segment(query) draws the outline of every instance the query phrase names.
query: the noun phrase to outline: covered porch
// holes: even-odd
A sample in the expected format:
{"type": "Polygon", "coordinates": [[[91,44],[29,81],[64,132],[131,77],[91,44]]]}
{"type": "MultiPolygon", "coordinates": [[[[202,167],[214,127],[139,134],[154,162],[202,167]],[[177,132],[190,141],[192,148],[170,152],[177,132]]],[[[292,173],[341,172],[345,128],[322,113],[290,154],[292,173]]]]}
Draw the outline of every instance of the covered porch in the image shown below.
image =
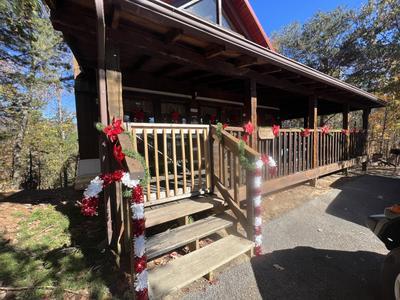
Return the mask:
{"type": "MultiPolygon", "coordinates": [[[[65,1],[49,1],[54,28],[62,31],[77,60],[75,88],[80,158],[87,172],[79,174],[85,178],[115,169],[112,152],[94,127],[94,123],[110,124],[113,119],[123,119],[125,130],[130,133],[131,139],[120,136],[119,143],[125,151],[133,151],[142,155],[151,178],[144,190],[146,213],[146,227],[157,233],[149,237],[149,260],[170,250],[189,244],[195,251],[175,264],[176,271],[184,267],[191,271],[190,263],[194,260],[209,262],[208,268],[199,268],[190,280],[203,276],[230,259],[252,250],[255,237],[254,172],[244,167],[240,161],[241,153],[251,162],[259,160],[262,155],[269,155],[277,162],[277,173],[271,173],[265,165],[261,171],[261,188],[255,192],[263,195],[307,181],[315,182],[319,176],[338,171],[366,161],[366,144],[368,133],[368,116],[372,108],[383,106],[383,102],[373,95],[296,62],[249,40],[245,36],[206,21],[162,1],[134,0],[105,1],[104,5],[95,7],[94,3],[77,0],[65,1]],[[208,248],[212,256],[198,246],[199,239],[232,225],[235,221],[246,231],[241,238],[231,236],[223,239],[208,248]],[[342,113],[342,128],[325,131],[318,124],[319,116],[342,113]],[[168,232],[155,231],[158,225],[176,221],[180,226],[172,233],[179,237],[174,245],[168,232]],[[350,130],[349,114],[353,111],[363,111],[362,129],[350,130]],[[242,126],[250,121],[255,127],[244,148],[239,150],[239,143],[243,134],[242,126]],[[283,121],[301,119],[308,134],[297,128],[283,128],[283,121]],[[219,216],[228,209],[234,217],[233,223],[219,216]],[[230,124],[223,131],[218,129],[217,122],[230,124]],[[232,253],[221,257],[222,249],[231,249],[232,253]],[[279,132],[272,133],[272,125],[281,125],[279,132]],[[193,224],[189,224],[189,215],[198,217],[193,224]],[[208,212],[208,217],[197,214],[208,212]],[[169,242],[168,247],[159,248],[169,242]]],[[[119,256],[133,250],[130,243],[132,232],[129,207],[122,195],[121,186],[115,185],[106,193],[105,200],[109,244],[119,256]]],[[[181,278],[162,286],[169,276],[161,269],[152,273],[149,283],[160,286],[157,294],[169,293],[187,278],[181,278]]],[[[138,164],[128,159],[123,164],[131,174],[138,174],[138,164]]]]}

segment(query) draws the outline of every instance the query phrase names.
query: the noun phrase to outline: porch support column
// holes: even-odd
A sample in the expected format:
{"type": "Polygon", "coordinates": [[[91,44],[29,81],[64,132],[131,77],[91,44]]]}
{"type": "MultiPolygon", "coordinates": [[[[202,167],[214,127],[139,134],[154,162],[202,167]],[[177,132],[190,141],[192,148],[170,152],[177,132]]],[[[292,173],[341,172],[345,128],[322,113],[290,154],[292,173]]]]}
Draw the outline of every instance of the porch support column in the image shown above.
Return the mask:
{"type": "MultiPolygon", "coordinates": [[[[312,162],[311,164],[313,169],[317,168],[318,166],[318,122],[318,100],[316,96],[310,96],[309,101],[309,110],[308,125],[310,129],[313,129],[313,141],[312,150],[313,148],[312,162]]],[[[318,176],[310,181],[310,185],[315,187],[317,184],[318,176]]]]}
{"type": "Polygon", "coordinates": [[[251,137],[251,142],[250,146],[254,149],[257,150],[257,138],[258,134],[257,119],[257,94],[256,81],[252,79],[250,81],[249,79],[246,89],[246,95],[247,93],[245,104],[248,108],[246,114],[248,122],[250,120],[254,127],[254,129],[253,133],[251,137]]]}
{"type": "Polygon", "coordinates": [[[106,76],[107,94],[108,112],[109,122],[114,118],[123,120],[124,113],[123,111],[122,88],[122,76],[120,71],[119,56],[119,49],[112,44],[109,44],[106,51],[106,76]]]}
{"type": "MultiPolygon", "coordinates": [[[[343,109],[343,129],[349,132],[349,112],[350,108],[348,104],[344,104],[343,109]]],[[[343,160],[347,160],[350,159],[350,134],[348,134],[345,136],[344,155],[343,160]]],[[[348,168],[344,168],[346,169],[343,169],[345,175],[347,176],[348,174],[348,168]]]]}
{"type": "MultiPolygon", "coordinates": [[[[364,156],[368,156],[368,129],[369,117],[371,111],[372,110],[368,108],[363,110],[362,120],[363,128],[362,126],[363,132],[363,143],[362,148],[363,146],[362,155],[364,156]]],[[[362,171],[367,171],[367,169],[368,157],[367,158],[362,164],[362,171]]]]}

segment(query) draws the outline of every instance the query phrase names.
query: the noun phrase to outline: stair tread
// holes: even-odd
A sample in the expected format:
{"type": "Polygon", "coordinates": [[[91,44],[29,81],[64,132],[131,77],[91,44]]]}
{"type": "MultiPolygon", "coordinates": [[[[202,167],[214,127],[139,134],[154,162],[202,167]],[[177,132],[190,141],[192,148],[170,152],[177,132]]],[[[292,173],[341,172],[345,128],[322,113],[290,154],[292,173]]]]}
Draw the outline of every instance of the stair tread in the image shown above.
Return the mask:
{"type": "Polygon", "coordinates": [[[175,228],[168,231],[157,234],[149,238],[146,243],[147,251],[146,251],[148,259],[150,259],[186,245],[192,242],[210,235],[218,231],[229,227],[233,225],[234,220],[226,214],[221,216],[211,216],[193,223],[175,228]]]}
{"type": "Polygon", "coordinates": [[[175,291],[200,278],[242,254],[248,252],[253,247],[253,243],[246,239],[231,235],[200,249],[178,258],[163,266],[157,267],[149,271],[150,294],[153,298],[158,299],[175,291]]]}
{"type": "Polygon", "coordinates": [[[223,205],[223,200],[213,196],[206,197],[201,197],[190,199],[186,199],[163,206],[158,208],[146,209],[146,227],[150,227],[164,223],[170,221],[193,214],[217,207],[223,205]]]}

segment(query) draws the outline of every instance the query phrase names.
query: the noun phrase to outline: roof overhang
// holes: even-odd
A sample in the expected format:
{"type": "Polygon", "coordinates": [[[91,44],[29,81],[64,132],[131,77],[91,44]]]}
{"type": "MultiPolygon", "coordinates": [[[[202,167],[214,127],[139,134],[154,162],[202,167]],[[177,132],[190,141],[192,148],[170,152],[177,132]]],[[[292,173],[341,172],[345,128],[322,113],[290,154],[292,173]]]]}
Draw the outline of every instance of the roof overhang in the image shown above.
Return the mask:
{"type": "MultiPolygon", "coordinates": [[[[314,96],[327,101],[348,104],[358,109],[380,107],[384,106],[385,102],[372,94],[292,60],[255,43],[234,32],[213,24],[159,0],[107,0],[104,5],[108,25],[107,32],[108,39],[115,39],[121,49],[121,59],[129,60],[129,56],[137,52],[151,57],[168,60],[168,64],[186,65],[215,74],[243,79],[250,78],[255,80],[259,85],[280,90],[304,97],[314,96]]],[[[86,1],[80,0],[69,0],[54,4],[52,8],[52,20],[55,28],[63,31],[65,37],[80,62],[84,64],[84,60],[90,60],[96,57],[96,20],[93,5],[86,1]]],[[[92,67],[96,62],[91,60],[92,67]]]]}

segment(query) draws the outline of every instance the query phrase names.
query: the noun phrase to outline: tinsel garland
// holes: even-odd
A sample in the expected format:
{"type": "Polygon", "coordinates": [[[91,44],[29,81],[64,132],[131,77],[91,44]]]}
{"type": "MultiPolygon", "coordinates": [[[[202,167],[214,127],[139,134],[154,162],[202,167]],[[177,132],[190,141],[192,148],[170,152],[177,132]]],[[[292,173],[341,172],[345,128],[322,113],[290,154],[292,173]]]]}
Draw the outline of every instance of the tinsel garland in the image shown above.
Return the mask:
{"type": "Polygon", "coordinates": [[[142,186],[140,181],[138,180],[131,179],[130,174],[122,170],[118,170],[112,173],[103,174],[94,178],[87,187],[84,192],[84,198],[78,203],[81,209],[81,213],[86,216],[92,216],[97,215],[97,212],[99,200],[99,195],[107,185],[117,182],[122,182],[125,188],[124,195],[130,195],[131,203],[130,207],[132,214],[133,239],[134,257],[133,261],[135,273],[134,289],[136,293],[136,299],[148,299],[147,259],[145,252],[145,228],[144,201],[142,186]]]}

